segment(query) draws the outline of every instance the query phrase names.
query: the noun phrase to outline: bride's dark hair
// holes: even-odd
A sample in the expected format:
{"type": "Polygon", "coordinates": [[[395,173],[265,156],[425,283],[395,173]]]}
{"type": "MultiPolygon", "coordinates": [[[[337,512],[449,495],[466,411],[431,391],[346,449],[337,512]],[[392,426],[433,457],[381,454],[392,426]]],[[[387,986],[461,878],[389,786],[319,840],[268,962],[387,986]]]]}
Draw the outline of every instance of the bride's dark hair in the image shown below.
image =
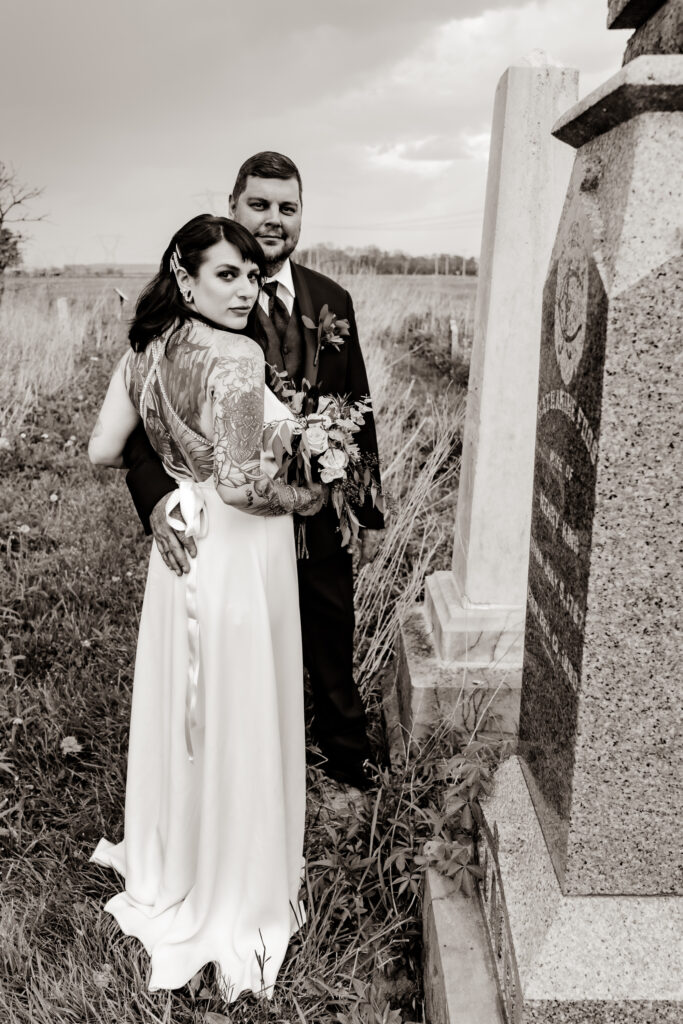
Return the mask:
{"type": "Polygon", "coordinates": [[[201,214],[189,221],[175,233],[162,257],[159,272],[144,289],[137,301],[135,313],[128,335],[132,348],[140,353],[156,337],[162,334],[175,323],[180,328],[188,319],[199,316],[185,304],[170,261],[174,253],[179,254],[179,262],[191,277],[196,277],[206,250],[223,239],[236,247],[245,261],[250,261],[258,266],[262,279],[266,273],[264,256],[260,245],[248,230],[233,220],[208,214],[201,214]]]}

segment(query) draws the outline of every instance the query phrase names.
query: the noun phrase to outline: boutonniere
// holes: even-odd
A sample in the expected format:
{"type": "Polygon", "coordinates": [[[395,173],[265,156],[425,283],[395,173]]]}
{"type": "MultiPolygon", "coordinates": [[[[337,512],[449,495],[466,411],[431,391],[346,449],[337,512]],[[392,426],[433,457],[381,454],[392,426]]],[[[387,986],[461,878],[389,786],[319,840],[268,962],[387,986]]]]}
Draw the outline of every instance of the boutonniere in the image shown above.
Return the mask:
{"type": "Polygon", "coordinates": [[[319,313],[317,325],[308,317],[302,314],[302,321],[306,327],[317,332],[317,344],[313,365],[317,365],[321,349],[327,346],[333,346],[336,350],[340,350],[350,332],[350,327],[348,319],[338,319],[335,313],[331,312],[327,305],[323,305],[319,313]]]}

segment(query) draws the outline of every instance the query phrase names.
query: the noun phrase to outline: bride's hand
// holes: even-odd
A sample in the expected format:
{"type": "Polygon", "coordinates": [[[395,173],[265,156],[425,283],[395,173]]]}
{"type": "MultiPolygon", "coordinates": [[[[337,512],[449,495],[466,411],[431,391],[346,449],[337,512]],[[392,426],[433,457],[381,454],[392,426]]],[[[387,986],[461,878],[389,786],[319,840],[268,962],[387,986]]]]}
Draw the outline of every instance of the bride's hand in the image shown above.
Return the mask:
{"type": "Polygon", "coordinates": [[[328,485],[317,483],[312,483],[309,487],[303,488],[297,486],[296,491],[302,496],[301,507],[294,510],[301,516],[311,516],[317,514],[326,502],[327,498],[328,485]]]}
{"type": "Polygon", "coordinates": [[[220,488],[221,498],[231,506],[252,515],[271,516],[296,513],[303,516],[311,516],[320,511],[325,500],[326,492],[325,485],[315,483],[308,487],[296,486],[273,480],[265,474],[255,480],[234,488],[220,488]]]}

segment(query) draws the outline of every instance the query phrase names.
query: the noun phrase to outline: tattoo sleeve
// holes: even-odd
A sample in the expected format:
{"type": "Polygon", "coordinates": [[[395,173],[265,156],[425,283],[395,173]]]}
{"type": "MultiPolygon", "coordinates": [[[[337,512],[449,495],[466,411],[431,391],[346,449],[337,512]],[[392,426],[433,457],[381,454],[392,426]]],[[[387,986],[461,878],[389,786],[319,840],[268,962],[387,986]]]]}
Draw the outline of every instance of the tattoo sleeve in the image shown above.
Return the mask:
{"type": "Polygon", "coordinates": [[[236,348],[234,354],[224,355],[217,363],[210,378],[210,391],[213,411],[214,433],[214,478],[217,486],[237,487],[260,476],[260,457],[263,429],[264,375],[262,355],[251,348],[236,348]]]}
{"type": "Polygon", "coordinates": [[[263,435],[264,393],[264,360],[260,349],[254,350],[255,343],[248,342],[245,347],[234,345],[233,351],[217,360],[210,377],[209,390],[212,403],[214,430],[214,479],[218,490],[246,486],[246,511],[253,515],[266,516],[288,515],[297,512],[306,512],[320,502],[320,497],[307,489],[272,480],[261,472],[260,459],[263,435]]]}
{"type": "Polygon", "coordinates": [[[319,502],[319,497],[307,488],[295,487],[291,485],[265,477],[257,481],[247,489],[247,505],[252,514],[264,516],[286,515],[296,513],[305,513],[319,502]]]}

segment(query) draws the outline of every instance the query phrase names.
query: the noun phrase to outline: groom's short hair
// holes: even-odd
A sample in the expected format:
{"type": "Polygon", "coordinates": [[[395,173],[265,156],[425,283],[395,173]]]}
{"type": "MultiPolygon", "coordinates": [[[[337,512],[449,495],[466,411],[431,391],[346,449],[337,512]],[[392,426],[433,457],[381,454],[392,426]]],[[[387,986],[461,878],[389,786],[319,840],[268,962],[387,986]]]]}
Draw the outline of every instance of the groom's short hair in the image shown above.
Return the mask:
{"type": "Polygon", "coordinates": [[[254,176],[264,178],[274,178],[287,179],[295,177],[298,183],[300,196],[302,198],[302,180],[298,169],[294,162],[285,155],[272,151],[263,151],[252,156],[243,163],[238,172],[232,192],[232,199],[235,203],[245,189],[248,176],[254,176]]]}

